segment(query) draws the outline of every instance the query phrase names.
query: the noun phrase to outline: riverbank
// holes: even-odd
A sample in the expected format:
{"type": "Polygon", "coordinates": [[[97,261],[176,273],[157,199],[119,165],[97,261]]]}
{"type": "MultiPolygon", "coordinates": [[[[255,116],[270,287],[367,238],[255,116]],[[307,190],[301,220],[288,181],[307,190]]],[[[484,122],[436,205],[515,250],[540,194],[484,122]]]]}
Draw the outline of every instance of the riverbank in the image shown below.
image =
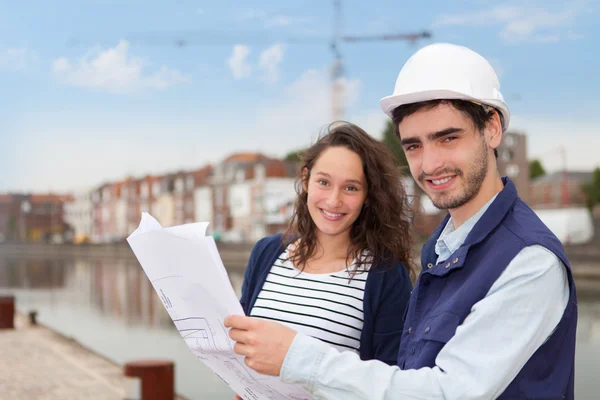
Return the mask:
{"type": "MultiPolygon", "coordinates": [[[[76,342],[49,329],[42,325],[33,325],[20,313],[15,318],[15,329],[0,330],[0,391],[2,400],[19,400],[23,399],[44,400],[84,399],[91,400],[121,400],[125,398],[127,388],[132,383],[124,376],[123,367],[84,347],[76,342]]],[[[186,400],[182,396],[177,396],[176,400],[186,400]]]]}
{"type": "MultiPolygon", "coordinates": [[[[137,264],[137,260],[127,243],[103,244],[91,244],[79,245],[65,244],[57,245],[37,243],[1,243],[0,248],[0,258],[19,260],[88,260],[92,261],[97,260],[107,261],[114,260],[125,260],[137,264]]],[[[566,251],[572,266],[573,273],[577,284],[585,294],[590,293],[594,295],[600,294],[600,246],[592,243],[588,245],[567,247],[566,251]]],[[[217,246],[223,262],[229,273],[244,273],[253,244],[249,243],[224,243],[220,242],[217,246]]],[[[417,257],[420,249],[416,248],[415,252],[417,257]]]]}
{"type": "MultiPolygon", "coordinates": [[[[75,259],[98,260],[131,260],[137,262],[134,254],[127,243],[102,244],[85,244],[81,245],[65,244],[27,243],[0,243],[0,256],[13,259],[50,260],[66,260],[75,259]]],[[[253,245],[248,243],[235,244],[227,243],[217,243],[217,247],[221,256],[224,265],[231,269],[243,271],[246,267],[253,245]]]]}
{"type": "MultiPolygon", "coordinates": [[[[5,242],[0,244],[0,255],[10,258],[47,259],[72,259],[76,258],[95,259],[124,259],[137,260],[128,244],[124,242],[109,244],[84,244],[80,245],[66,244],[26,243],[5,242]]],[[[254,243],[231,243],[217,242],[217,247],[224,263],[228,268],[245,269],[254,243]]],[[[597,265],[600,270],[600,239],[586,245],[566,246],[565,250],[572,264],[597,265]]],[[[415,253],[420,252],[421,245],[417,244],[414,249],[415,253]]]]}

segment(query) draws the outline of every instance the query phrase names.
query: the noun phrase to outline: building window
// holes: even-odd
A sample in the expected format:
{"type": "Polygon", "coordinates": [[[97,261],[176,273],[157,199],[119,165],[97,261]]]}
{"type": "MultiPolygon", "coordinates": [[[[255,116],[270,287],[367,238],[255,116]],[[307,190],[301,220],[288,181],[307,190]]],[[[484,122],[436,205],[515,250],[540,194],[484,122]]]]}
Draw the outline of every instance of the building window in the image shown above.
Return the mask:
{"type": "Polygon", "coordinates": [[[519,173],[519,169],[518,165],[514,164],[508,164],[506,168],[506,173],[509,177],[514,178],[516,178],[517,177],[519,173]]]}
{"type": "Polygon", "coordinates": [[[217,187],[215,191],[215,202],[217,207],[221,207],[223,203],[223,188],[221,187],[217,187]]]}
{"type": "Polygon", "coordinates": [[[184,183],[182,178],[178,178],[175,182],[175,189],[176,193],[182,193],[184,190],[184,183]]]}
{"type": "Polygon", "coordinates": [[[143,183],[141,186],[141,196],[143,199],[147,199],[149,194],[148,185],[148,183],[143,183]]]}
{"type": "Polygon", "coordinates": [[[266,170],[264,165],[260,164],[259,164],[255,166],[255,179],[259,181],[260,181],[264,180],[266,173],[265,175],[266,170]]]}
{"type": "Polygon", "coordinates": [[[235,174],[235,178],[236,182],[243,182],[245,178],[245,171],[241,169],[238,169],[235,174]]]}

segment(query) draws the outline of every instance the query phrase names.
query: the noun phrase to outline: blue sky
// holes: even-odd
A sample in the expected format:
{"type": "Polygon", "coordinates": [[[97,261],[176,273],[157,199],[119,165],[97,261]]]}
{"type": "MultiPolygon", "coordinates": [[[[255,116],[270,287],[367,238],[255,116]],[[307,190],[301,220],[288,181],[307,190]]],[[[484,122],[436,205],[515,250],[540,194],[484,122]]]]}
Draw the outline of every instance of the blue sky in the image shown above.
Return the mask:
{"type": "MultiPolygon", "coordinates": [[[[0,15],[0,191],[75,191],[88,189],[110,180],[203,166],[237,151],[261,151],[274,157],[310,144],[331,118],[329,72],[333,59],[328,43],[332,34],[333,1],[261,1],[211,2],[180,0],[174,1],[90,1],[7,2],[0,15]],[[186,40],[186,47],[173,45],[179,38],[186,40]]],[[[561,168],[560,146],[566,146],[568,168],[587,171],[600,164],[600,125],[598,93],[600,89],[598,44],[600,7],[592,1],[500,1],[472,0],[415,2],[342,0],[343,34],[362,35],[432,31],[432,38],[412,43],[397,41],[340,44],[345,70],[345,119],[357,123],[379,138],[386,118],[379,108],[379,99],[391,93],[400,67],[416,49],[432,42],[450,42],[469,46],[489,59],[496,69],[513,114],[511,128],[527,132],[529,157],[539,157],[549,171],[561,168]]]]}

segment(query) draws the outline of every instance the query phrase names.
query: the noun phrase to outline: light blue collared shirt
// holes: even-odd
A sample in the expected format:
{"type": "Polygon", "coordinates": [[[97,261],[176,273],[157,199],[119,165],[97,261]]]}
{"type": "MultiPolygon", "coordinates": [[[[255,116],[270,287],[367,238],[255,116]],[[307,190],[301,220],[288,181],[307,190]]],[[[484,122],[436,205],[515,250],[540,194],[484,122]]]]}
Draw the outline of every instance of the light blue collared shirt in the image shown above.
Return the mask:
{"type": "MultiPolygon", "coordinates": [[[[316,339],[297,334],[286,356],[281,371],[281,378],[286,382],[303,384],[315,399],[344,399],[387,400],[398,399],[447,400],[494,399],[502,393],[537,349],[544,343],[559,323],[568,302],[569,288],[565,267],[557,256],[542,246],[527,246],[513,259],[482,300],[473,305],[471,312],[437,356],[435,367],[415,370],[402,370],[375,360],[363,361],[354,353],[341,352],[316,339]]],[[[451,218],[436,243],[435,250],[439,260],[445,260],[462,245],[469,233],[493,201],[494,197],[472,217],[455,230],[451,218]]]]}
{"type": "Polygon", "coordinates": [[[451,217],[436,242],[435,251],[438,256],[437,262],[446,260],[463,244],[470,232],[489,207],[493,202],[497,196],[497,195],[490,200],[475,214],[466,221],[456,230],[451,217]]]}

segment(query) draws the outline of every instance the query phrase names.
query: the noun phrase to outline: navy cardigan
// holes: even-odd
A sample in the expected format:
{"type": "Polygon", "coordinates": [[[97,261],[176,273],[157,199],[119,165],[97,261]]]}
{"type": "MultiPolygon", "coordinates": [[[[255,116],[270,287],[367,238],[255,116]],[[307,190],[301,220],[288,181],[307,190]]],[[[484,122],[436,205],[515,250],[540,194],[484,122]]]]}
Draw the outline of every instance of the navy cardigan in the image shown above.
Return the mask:
{"type": "MultiPolygon", "coordinates": [[[[361,336],[359,353],[362,360],[377,359],[391,365],[396,365],[403,325],[403,316],[407,306],[412,288],[408,272],[403,263],[396,261],[370,270],[366,283],[363,301],[364,324],[361,336]]],[[[252,309],[274,262],[284,252],[285,248],[282,243],[282,234],[278,234],[261,239],[257,242],[252,250],[246,270],[242,287],[241,304],[244,311],[248,316],[252,309]]]]}

